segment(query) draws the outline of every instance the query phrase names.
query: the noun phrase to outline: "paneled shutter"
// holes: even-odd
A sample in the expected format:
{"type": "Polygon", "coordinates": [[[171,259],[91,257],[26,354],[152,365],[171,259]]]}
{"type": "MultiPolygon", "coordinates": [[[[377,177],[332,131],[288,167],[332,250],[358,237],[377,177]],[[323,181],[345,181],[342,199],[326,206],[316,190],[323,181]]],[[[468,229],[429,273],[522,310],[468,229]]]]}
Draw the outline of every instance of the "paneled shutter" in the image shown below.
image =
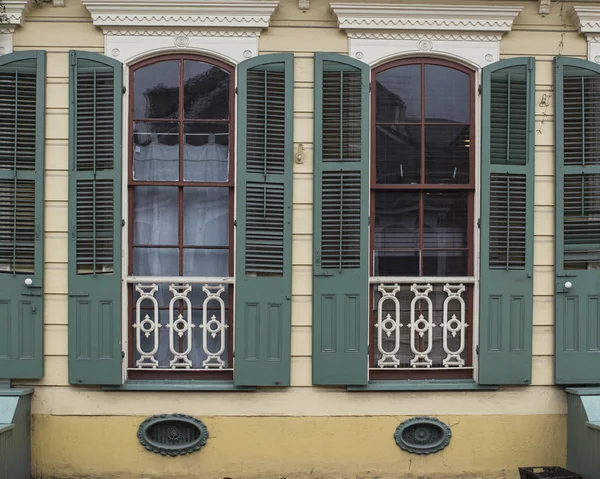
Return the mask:
{"type": "Polygon", "coordinates": [[[46,53],[41,51],[27,51],[0,56],[0,379],[27,378],[40,379],[43,375],[43,297],[42,293],[44,236],[43,209],[45,118],[45,81],[46,53]]]}
{"type": "Polygon", "coordinates": [[[367,385],[368,359],[368,207],[369,199],[368,140],[369,68],[366,64],[342,55],[316,52],[315,59],[314,227],[313,328],[313,385],[367,385]]]}
{"type": "Polygon", "coordinates": [[[532,360],[533,268],[534,141],[535,99],[534,58],[516,58],[495,63],[483,69],[482,113],[481,246],[479,372],[478,382],[482,384],[530,384],[532,360]]]}
{"type": "Polygon", "coordinates": [[[70,240],[69,251],[69,383],[74,384],[120,384],[122,379],[121,359],[121,244],[122,214],[121,210],[122,144],[122,67],[120,63],[102,55],[72,50],[70,54],[70,132],[69,213],[70,240]]]}
{"type": "Polygon", "coordinates": [[[291,312],[292,222],[293,126],[293,54],[261,55],[241,63],[238,69],[238,152],[235,297],[235,349],[234,382],[238,385],[290,386],[291,312]]]}
{"type": "Polygon", "coordinates": [[[555,60],[556,158],[555,235],[556,239],[555,258],[556,283],[555,306],[555,380],[557,384],[600,384],[600,66],[589,61],[560,57],[555,60]]]}

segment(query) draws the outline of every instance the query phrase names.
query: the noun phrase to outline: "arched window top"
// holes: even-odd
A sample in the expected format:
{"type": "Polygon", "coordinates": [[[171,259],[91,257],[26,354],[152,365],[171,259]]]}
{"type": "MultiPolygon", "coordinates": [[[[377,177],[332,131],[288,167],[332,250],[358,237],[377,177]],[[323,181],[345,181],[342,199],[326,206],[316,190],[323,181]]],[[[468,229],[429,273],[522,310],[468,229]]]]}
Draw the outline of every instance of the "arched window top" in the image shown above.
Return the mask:
{"type": "Polygon", "coordinates": [[[432,58],[410,58],[384,64],[373,70],[377,87],[376,110],[377,122],[392,123],[417,123],[421,122],[446,124],[451,123],[469,123],[471,112],[472,84],[474,72],[468,68],[456,63],[432,58]]]}
{"type": "Polygon", "coordinates": [[[230,116],[232,67],[222,62],[206,57],[191,55],[170,55],[157,57],[138,63],[132,67],[133,115],[134,119],[168,120],[172,119],[191,120],[227,120],[230,116]]]}

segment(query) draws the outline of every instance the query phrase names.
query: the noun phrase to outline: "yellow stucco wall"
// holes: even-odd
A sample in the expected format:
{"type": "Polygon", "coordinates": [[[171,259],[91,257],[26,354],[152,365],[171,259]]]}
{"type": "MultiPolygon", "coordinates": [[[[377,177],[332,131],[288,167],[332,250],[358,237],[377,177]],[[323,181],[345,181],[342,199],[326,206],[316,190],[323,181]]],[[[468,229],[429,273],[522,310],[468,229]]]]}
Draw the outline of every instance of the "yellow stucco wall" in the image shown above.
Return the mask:
{"type": "Polygon", "coordinates": [[[174,458],[148,453],[136,439],[137,429],[145,417],[85,417],[37,415],[33,426],[35,475],[39,478],[77,478],[84,474],[94,477],[133,479],[177,478],[181,479],[230,477],[235,479],[266,478],[309,479],[348,477],[356,478],[449,479],[453,477],[480,479],[517,479],[519,466],[565,464],[565,417],[561,415],[539,416],[440,416],[452,429],[453,435],[450,444],[441,452],[426,457],[403,452],[393,441],[394,430],[407,416],[367,417],[242,418],[202,417],[209,431],[209,441],[200,451],[187,456],[174,458]]]}
{"type": "Polygon", "coordinates": [[[68,239],[67,208],[68,149],[68,51],[74,48],[103,53],[103,36],[79,0],[66,0],[66,8],[41,7],[32,9],[14,37],[15,50],[44,49],[48,51],[45,232],[45,377],[40,381],[23,381],[17,384],[36,386],[33,398],[34,471],[39,478],[70,477],[77,474],[127,478],[190,477],[382,477],[440,477],[515,478],[518,465],[565,464],[565,393],[553,385],[554,314],[553,187],[553,57],[560,53],[585,59],[588,44],[565,16],[573,3],[553,4],[551,16],[543,17],[537,14],[538,1],[412,0],[407,3],[494,5],[520,5],[525,7],[500,45],[502,58],[526,55],[536,56],[536,130],[536,165],[534,285],[533,386],[482,392],[441,392],[349,393],[342,389],[311,387],[313,131],[313,56],[315,51],[347,53],[347,42],[325,0],[312,0],[309,12],[300,13],[296,0],[282,0],[269,28],[260,38],[260,53],[295,52],[294,143],[305,145],[305,163],[294,165],[292,340],[292,387],[282,390],[263,389],[252,393],[191,393],[105,392],[95,388],[75,388],[67,385],[67,261],[68,239]],[[189,414],[205,420],[210,432],[209,442],[202,452],[183,458],[163,458],[146,452],[136,440],[136,429],[150,415],[171,412],[189,414]],[[400,421],[415,415],[434,415],[452,425],[453,441],[443,453],[425,457],[411,456],[399,450],[391,437],[400,421]],[[550,106],[538,105],[545,94],[550,106]]]}

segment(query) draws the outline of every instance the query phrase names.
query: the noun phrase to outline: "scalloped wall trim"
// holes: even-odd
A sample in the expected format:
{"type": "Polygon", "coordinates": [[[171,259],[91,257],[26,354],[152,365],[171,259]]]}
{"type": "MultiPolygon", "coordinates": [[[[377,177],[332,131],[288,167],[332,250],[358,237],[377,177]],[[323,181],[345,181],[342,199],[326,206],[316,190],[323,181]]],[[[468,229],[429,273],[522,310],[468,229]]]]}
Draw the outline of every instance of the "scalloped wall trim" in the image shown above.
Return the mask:
{"type": "Polygon", "coordinates": [[[104,34],[117,36],[121,35],[130,36],[180,36],[182,35],[190,37],[231,37],[254,38],[259,38],[259,31],[255,31],[217,30],[204,30],[206,31],[196,30],[160,29],[146,29],[142,28],[136,29],[104,29],[104,34]]]}
{"type": "Polygon", "coordinates": [[[29,0],[1,0],[5,7],[5,20],[3,24],[13,25],[15,26],[23,24],[24,18],[27,10],[31,8],[31,4],[29,0]]]}
{"type": "Polygon", "coordinates": [[[421,5],[359,4],[347,3],[330,3],[331,8],[337,17],[339,27],[350,31],[358,29],[450,30],[455,31],[509,32],[514,20],[524,7],[517,7],[479,6],[475,9],[471,6],[421,5]]]}
{"type": "Polygon", "coordinates": [[[429,33],[416,33],[404,32],[400,33],[378,32],[363,32],[359,33],[348,33],[348,39],[370,39],[415,40],[425,39],[439,41],[473,41],[496,42],[500,41],[501,37],[500,35],[490,35],[460,34],[429,33]]]}

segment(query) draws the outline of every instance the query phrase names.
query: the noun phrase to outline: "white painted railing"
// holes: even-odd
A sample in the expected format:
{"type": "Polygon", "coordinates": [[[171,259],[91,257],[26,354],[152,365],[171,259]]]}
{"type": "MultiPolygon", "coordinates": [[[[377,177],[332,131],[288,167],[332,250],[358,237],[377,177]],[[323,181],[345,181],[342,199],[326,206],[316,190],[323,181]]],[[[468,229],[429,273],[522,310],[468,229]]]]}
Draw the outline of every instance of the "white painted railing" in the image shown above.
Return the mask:
{"type": "Polygon", "coordinates": [[[466,293],[475,281],[474,277],[423,277],[419,278],[399,277],[375,277],[370,279],[373,290],[375,314],[375,362],[373,369],[393,368],[398,369],[414,369],[421,368],[434,369],[467,368],[467,343],[469,323],[466,293]]]}
{"type": "Polygon", "coordinates": [[[133,324],[135,349],[137,353],[133,369],[175,369],[194,370],[227,369],[227,332],[230,326],[223,294],[234,281],[232,277],[217,278],[209,277],[128,277],[126,280],[139,295],[135,303],[135,311],[133,324]],[[203,292],[201,309],[195,309],[190,297],[199,290],[203,292]],[[168,287],[169,303],[160,305],[159,298],[164,300],[164,292],[168,287]],[[160,307],[165,312],[168,305],[168,319],[161,323],[160,307]],[[195,328],[201,329],[201,340],[194,334],[195,328]],[[168,341],[160,336],[162,330],[168,335],[168,341]]]}

